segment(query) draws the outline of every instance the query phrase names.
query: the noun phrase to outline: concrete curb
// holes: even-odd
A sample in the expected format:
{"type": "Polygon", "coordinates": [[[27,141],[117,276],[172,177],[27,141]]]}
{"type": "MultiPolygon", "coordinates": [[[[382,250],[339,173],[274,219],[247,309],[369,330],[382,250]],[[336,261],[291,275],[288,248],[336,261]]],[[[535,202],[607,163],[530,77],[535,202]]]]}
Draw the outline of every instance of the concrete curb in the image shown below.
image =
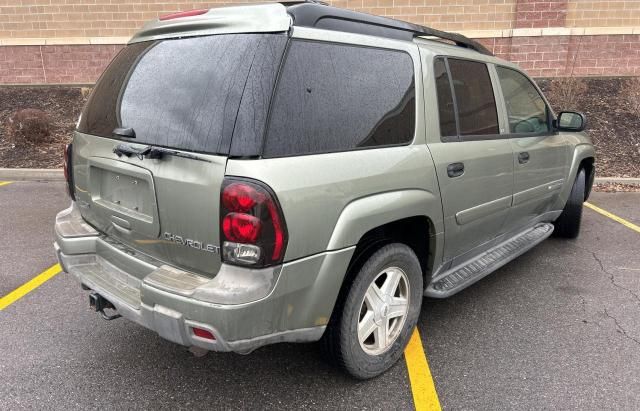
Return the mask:
{"type": "Polygon", "coordinates": [[[627,184],[634,185],[640,185],[640,178],[628,178],[608,177],[596,177],[595,179],[595,183],[597,184],[608,183],[627,184]]]}
{"type": "Polygon", "coordinates": [[[9,181],[64,181],[64,174],[62,169],[30,169],[26,168],[22,169],[0,168],[0,180],[9,181]]]}

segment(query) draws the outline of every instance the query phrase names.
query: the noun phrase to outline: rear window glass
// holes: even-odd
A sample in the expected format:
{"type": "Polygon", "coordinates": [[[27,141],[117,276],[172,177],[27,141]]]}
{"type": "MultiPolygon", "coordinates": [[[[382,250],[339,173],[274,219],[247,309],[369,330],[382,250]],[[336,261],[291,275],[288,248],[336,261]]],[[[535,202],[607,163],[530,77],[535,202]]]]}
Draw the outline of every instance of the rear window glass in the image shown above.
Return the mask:
{"type": "Polygon", "coordinates": [[[265,143],[264,156],[270,157],[343,151],[361,148],[405,144],[413,140],[415,125],[415,94],[413,62],[409,54],[397,51],[337,44],[295,40],[291,42],[272,105],[272,112],[265,143]]]}
{"type": "Polygon", "coordinates": [[[118,127],[135,129],[136,138],[128,141],[195,151],[224,154],[228,152],[238,113],[253,122],[240,130],[241,138],[254,146],[262,138],[269,98],[273,84],[265,84],[264,79],[273,82],[287,39],[286,35],[266,34],[230,34],[139,43],[127,47],[116,57],[98,83],[83,113],[79,131],[90,134],[115,138],[111,131],[118,127]],[[250,85],[251,97],[242,99],[246,84],[250,85]],[[255,59],[260,61],[254,65],[255,59]]]}
{"type": "Polygon", "coordinates": [[[151,42],[138,43],[125,47],[112,61],[95,86],[88,101],[83,110],[79,127],[79,131],[85,133],[108,137],[112,137],[112,131],[119,126],[117,109],[119,93],[130,69],[134,63],[147,49],[153,45],[152,41],[151,42]]]}

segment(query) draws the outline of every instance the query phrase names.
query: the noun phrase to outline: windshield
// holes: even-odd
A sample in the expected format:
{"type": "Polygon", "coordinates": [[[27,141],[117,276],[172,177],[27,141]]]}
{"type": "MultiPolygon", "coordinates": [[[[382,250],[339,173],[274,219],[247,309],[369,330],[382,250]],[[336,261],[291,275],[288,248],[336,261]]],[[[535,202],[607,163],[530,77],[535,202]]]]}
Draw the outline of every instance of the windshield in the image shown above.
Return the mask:
{"type": "MultiPolygon", "coordinates": [[[[93,135],[191,151],[224,154],[228,153],[239,112],[251,119],[265,118],[273,83],[265,84],[261,87],[251,87],[254,83],[275,78],[275,74],[286,43],[286,36],[274,34],[230,34],[136,43],[126,47],[117,55],[97,84],[83,112],[78,131],[93,135]],[[114,128],[132,128],[136,134],[134,140],[113,135],[114,128]],[[252,96],[242,97],[248,83],[252,96]],[[264,98],[255,98],[255,88],[262,91],[264,98]]],[[[252,124],[252,127],[239,127],[241,140],[249,142],[261,140],[265,124],[252,124]]]]}

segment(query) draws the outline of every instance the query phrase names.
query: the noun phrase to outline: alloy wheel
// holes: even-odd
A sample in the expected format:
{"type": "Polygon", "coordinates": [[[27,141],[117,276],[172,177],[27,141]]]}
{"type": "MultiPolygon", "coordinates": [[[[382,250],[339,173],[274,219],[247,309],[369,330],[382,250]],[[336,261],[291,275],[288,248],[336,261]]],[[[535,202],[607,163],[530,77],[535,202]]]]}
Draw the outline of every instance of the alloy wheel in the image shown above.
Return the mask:
{"type": "Polygon", "coordinates": [[[368,355],[380,355],[389,349],[397,339],[404,325],[408,312],[410,291],[408,278],[404,271],[396,267],[389,267],[378,274],[369,286],[361,304],[358,323],[358,339],[361,347],[368,355]]]}

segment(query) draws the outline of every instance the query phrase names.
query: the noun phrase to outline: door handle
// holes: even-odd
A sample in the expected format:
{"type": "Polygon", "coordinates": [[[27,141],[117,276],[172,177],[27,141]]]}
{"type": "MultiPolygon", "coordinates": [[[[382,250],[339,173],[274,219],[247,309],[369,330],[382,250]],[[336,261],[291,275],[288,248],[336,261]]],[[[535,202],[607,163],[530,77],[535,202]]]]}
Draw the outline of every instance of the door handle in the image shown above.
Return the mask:
{"type": "Polygon", "coordinates": [[[528,162],[530,158],[530,156],[528,152],[522,152],[518,154],[518,161],[520,164],[524,164],[528,162]]]}
{"type": "Polygon", "coordinates": [[[464,174],[464,164],[460,162],[456,163],[448,164],[447,169],[447,173],[449,177],[456,177],[460,176],[464,174]]]}

